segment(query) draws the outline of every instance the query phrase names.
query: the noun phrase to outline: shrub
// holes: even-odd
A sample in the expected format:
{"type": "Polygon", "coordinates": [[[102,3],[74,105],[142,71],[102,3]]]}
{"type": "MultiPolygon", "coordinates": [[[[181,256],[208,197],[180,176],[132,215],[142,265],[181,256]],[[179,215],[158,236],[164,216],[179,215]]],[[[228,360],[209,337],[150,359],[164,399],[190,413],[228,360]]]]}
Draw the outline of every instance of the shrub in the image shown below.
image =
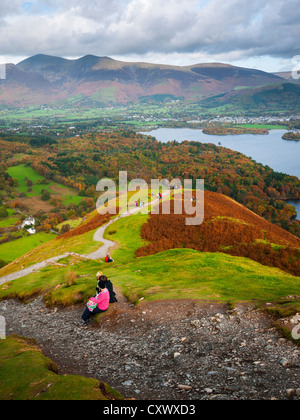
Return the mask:
{"type": "Polygon", "coordinates": [[[48,190],[43,190],[42,193],[41,197],[43,201],[49,201],[51,198],[51,196],[48,190]]]}
{"type": "Polygon", "coordinates": [[[0,259],[0,269],[7,265],[8,264],[4,261],[0,259]]]}
{"type": "Polygon", "coordinates": [[[66,287],[70,287],[74,285],[75,285],[77,276],[76,272],[69,270],[65,277],[65,285],[66,287]]]}
{"type": "Polygon", "coordinates": [[[94,197],[96,195],[96,191],[95,187],[89,187],[85,192],[86,196],[89,197],[94,197]]]}
{"type": "Polygon", "coordinates": [[[70,231],[71,227],[69,224],[66,224],[62,226],[61,230],[61,234],[64,234],[70,231]]]}
{"type": "Polygon", "coordinates": [[[0,219],[8,217],[8,213],[6,209],[7,208],[2,207],[1,209],[0,207],[0,219]]]}

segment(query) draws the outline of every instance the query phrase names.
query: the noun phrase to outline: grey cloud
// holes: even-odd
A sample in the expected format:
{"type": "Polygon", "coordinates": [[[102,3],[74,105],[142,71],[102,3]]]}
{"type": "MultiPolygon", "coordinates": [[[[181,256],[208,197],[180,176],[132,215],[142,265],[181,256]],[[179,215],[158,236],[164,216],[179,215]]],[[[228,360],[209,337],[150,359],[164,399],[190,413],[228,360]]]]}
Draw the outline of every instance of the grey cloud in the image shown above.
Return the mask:
{"type": "Polygon", "coordinates": [[[6,25],[0,28],[0,49],[4,54],[31,55],[39,52],[64,56],[77,56],[91,53],[102,55],[146,54],[150,52],[163,54],[199,52],[208,55],[234,54],[240,58],[244,57],[269,55],[286,58],[299,54],[300,16],[299,0],[226,0],[211,0],[204,2],[200,9],[198,0],[115,0],[90,0],[86,3],[79,0],[32,0],[36,12],[29,16],[21,13],[22,0],[1,1],[7,5],[1,12],[0,18],[5,19],[6,25]],[[13,19],[9,18],[17,9],[18,15],[13,19]],[[40,17],[38,11],[43,11],[40,17]]]}

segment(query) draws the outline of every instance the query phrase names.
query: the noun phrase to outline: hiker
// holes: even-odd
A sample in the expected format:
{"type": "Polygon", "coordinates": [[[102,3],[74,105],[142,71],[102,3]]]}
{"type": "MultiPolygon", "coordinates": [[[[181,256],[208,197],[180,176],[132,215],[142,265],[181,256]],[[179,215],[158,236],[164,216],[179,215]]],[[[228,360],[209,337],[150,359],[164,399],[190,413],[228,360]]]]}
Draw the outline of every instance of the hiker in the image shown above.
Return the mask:
{"type": "Polygon", "coordinates": [[[85,325],[92,315],[95,315],[106,312],[108,310],[109,306],[110,295],[108,290],[106,287],[106,283],[102,281],[101,280],[98,284],[99,289],[100,293],[95,297],[90,298],[90,299],[87,304],[87,306],[84,312],[80,321],[79,326],[85,325]]]}
{"type": "Polygon", "coordinates": [[[105,276],[104,275],[100,275],[98,279],[98,284],[96,290],[98,295],[100,292],[99,282],[103,281],[105,284],[107,289],[108,289],[110,296],[110,302],[108,303],[114,303],[118,302],[116,295],[113,289],[113,285],[111,281],[105,276]]]}
{"type": "Polygon", "coordinates": [[[114,262],[114,261],[108,254],[105,259],[105,263],[109,263],[114,262]]]}
{"type": "Polygon", "coordinates": [[[99,281],[100,281],[100,277],[104,276],[103,275],[103,272],[99,271],[98,273],[97,271],[96,277],[97,281],[96,294],[97,296],[100,292],[100,289],[98,285],[99,281]]]}
{"type": "Polygon", "coordinates": [[[103,272],[99,271],[96,275],[97,281],[99,281],[100,277],[103,276],[103,272]]]}

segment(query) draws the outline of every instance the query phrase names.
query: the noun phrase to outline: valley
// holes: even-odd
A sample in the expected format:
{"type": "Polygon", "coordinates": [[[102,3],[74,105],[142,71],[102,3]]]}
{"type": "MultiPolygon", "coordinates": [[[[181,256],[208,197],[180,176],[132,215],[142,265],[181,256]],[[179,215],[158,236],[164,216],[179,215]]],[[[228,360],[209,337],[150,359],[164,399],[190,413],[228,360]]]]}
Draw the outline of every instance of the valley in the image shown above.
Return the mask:
{"type": "Polygon", "coordinates": [[[300,103],[299,6],[297,0],[224,1],[220,0],[123,0],[61,1],[55,0],[1,1],[0,52],[0,401],[61,401],[73,408],[65,413],[78,416],[77,401],[85,401],[85,414],[118,415],[133,418],[168,414],[201,418],[204,401],[300,401],[300,103]],[[97,401],[96,411],[86,411],[92,401],[97,401]]]}
{"type": "MultiPolygon", "coordinates": [[[[56,399],[65,393],[70,399],[169,399],[173,400],[230,399],[299,399],[299,339],[293,334],[300,309],[300,226],[295,207],[288,203],[300,199],[300,182],[290,157],[287,171],[258,158],[245,148],[254,138],[259,146],[265,147],[264,157],[285,159],[280,147],[289,151],[298,146],[297,142],[283,142],[282,134],[299,129],[299,86],[270,73],[220,64],[181,67],[119,62],[106,57],[87,56],[75,61],[40,55],[9,67],[7,80],[1,81],[0,108],[0,310],[7,322],[8,341],[0,343],[0,359],[11,358],[11,367],[22,346],[51,358],[50,369],[40,370],[45,360],[33,356],[39,373],[32,386],[27,369],[22,394],[13,380],[2,392],[16,398],[56,399]],[[172,190],[163,193],[161,202],[156,196],[162,190],[149,191],[152,179],[192,180],[191,194],[196,202],[196,179],[204,179],[204,222],[198,226],[185,226],[186,213],[176,214],[175,205],[186,202],[172,190]],[[145,189],[128,192],[129,213],[123,216],[97,213],[97,204],[100,194],[96,187],[99,180],[109,178],[118,185],[120,171],[127,171],[128,181],[143,179],[145,189]],[[87,301],[95,292],[95,274],[100,270],[113,281],[119,299],[106,313],[95,317],[90,325],[79,328],[78,322],[87,301]],[[155,213],[170,198],[170,214],[155,213]],[[194,133],[177,139],[176,129],[194,133]],[[114,260],[110,265],[103,261],[108,252],[114,260]],[[38,341],[23,341],[19,336],[31,337],[38,341]],[[106,367],[99,371],[98,366],[103,360],[106,367]],[[74,383],[74,394],[67,386],[74,383]]],[[[292,152],[298,169],[297,152],[292,152]]],[[[117,195],[117,209],[123,197],[117,195]]]]}

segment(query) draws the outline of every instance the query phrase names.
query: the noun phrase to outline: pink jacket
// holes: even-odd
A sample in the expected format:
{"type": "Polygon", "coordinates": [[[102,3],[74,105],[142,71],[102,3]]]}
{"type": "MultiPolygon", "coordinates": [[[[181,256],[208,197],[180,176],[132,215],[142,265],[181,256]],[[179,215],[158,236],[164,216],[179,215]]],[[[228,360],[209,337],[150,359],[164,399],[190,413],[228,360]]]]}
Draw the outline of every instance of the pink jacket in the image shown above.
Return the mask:
{"type": "Polygon", "coordinates": [[[98,304],[98,308],[101,310],[105,311],[107,310],[109,306],[110,296],[108,289],[105,289],[104,291],[99,294],[97,298],[94,297],[89,300],[93,301],[93,302],[98,304]]]}

